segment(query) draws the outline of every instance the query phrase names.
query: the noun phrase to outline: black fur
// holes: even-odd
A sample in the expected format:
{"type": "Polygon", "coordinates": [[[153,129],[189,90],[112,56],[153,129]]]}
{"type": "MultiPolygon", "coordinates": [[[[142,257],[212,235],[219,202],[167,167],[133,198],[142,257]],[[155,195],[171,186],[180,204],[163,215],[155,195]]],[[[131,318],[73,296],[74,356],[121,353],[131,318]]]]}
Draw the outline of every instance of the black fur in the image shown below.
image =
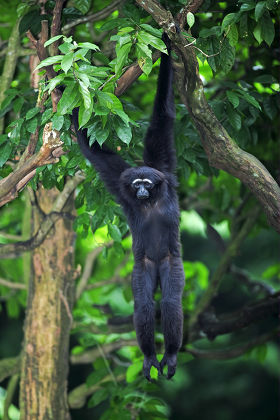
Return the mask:
{"type": "MultiPolygon", "coordinates": [[[[78,109],[73,110],[73,119],[78,141],[82,151],[100,174],[108,189],[122,206],[132,233],[135,263],[132,276],[132,286],[135,304],[134,321],[139,345],[144,355],[143,371],[146,378],[150,380],[150,368],[154,365],[161,374],[164,366],[168,365],[168,379],[175,374],[177,358],[177,353],[181,345],[183,321],[181,298],[184,285],[184,272],[180,254],[179,231],[179,209],[176,191],[177,180],[173,172],[176,166],[173,133],[173,123],[175,116],[174,100],[172,87],[173,73],[170,55],[162,54],[157,91],[151,123],[145,138],[144,162],[146,166],[138,167],[131,167],[118,155],[105,146],[100,147],[96,142],[89,148],[86,130],[78,130],[78,109]],[[161,318],[165,344],[165,354],[160,363],[157,361],[154,343],[154,304],[153,297],[158,284],[162,290],[161,309],[161,318]],[[142,188],[148,198],[142,199],[137,198],[137,189],[142,188]],[[144,180],[137,187],[137,179],[144,180]],[[145,178],[151,181],[145,183],[145,178]]],[[[170,43],[165,36],[165,41],[170,54],[170,43]]]]}

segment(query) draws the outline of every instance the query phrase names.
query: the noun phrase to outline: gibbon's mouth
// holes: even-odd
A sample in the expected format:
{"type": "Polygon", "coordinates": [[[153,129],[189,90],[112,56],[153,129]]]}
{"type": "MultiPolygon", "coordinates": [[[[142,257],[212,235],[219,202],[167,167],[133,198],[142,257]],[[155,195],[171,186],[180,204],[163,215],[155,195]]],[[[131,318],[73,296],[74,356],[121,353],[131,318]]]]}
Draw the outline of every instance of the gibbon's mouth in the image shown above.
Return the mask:
{"type": "Polygon", "coordinates": [[[137,194],[137,198],[141,200],[144,200],[149,198],[149,194],[146,190],[146,192],[140,192],[142,193],[138,192],[137,194]]]}

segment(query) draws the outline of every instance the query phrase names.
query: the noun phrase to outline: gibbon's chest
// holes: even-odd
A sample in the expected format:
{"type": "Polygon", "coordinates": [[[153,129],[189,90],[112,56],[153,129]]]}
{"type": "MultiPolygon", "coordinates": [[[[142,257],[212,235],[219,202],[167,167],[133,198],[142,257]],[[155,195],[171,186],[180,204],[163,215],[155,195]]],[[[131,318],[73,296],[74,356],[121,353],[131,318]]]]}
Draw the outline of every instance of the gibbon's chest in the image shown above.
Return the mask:
{"type": "Polygon", "coordinates": [[[161,203],[159,202],[152,206],[148,206],[142,209],[142,230],[144,234],[149,232],[149,236],[154,235],[159,238],[161,236],[167,233],[171,229],[174,224],[174,214],[172,217],[172,212],[170,207],[165,203],[161,203]]]}

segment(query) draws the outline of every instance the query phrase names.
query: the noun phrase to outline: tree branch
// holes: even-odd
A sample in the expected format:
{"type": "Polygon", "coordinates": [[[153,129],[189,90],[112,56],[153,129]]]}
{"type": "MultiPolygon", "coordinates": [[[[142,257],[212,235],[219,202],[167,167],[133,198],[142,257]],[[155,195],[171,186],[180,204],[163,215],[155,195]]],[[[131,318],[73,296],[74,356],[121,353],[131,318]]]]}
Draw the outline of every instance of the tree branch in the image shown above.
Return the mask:
{"type": "Polygon", "coordinates": [[[109,241],[109,242],[92,250],[87,256],[84,269],[76,290],[76,299],[77,301],[85,289],[92,272],[92,269],[93,265],[97,258],[106,246],[108,248],[112,246],[114,242],[113,241],[109,241]]]}
{"type": "Polygon", "coordinates": [[[0,285],[7,287],[11,289],[26,290],[26,285],[22,283],[17,283],[0,278],[0,285]]]}
{"type": "MultiPolygon", "coordinates": [[[[94,347],[93,349],[83,352],[85,353],[75,355],[71,355],[70,360],[72,364],[86,364],[91,363],[100,356],[100,351],[98,347],[94,347]]],[[[106,344],[102,347],[104,354],[108,354],[121,348],[125,346],[137,346],[137,341],[136,339],[133,339],[129,340],[120,340],[110,343],[106,344]]]]}
{"type": "MultiPolygon", "coordinates": [[[[111,375],[106,375],[105,377],[101,379],[98,383],[91,386],[89,386],[85,383],[80,385],[72,390],[70,392],[68,395],[68,399],[69,407],[73,409],[75,409],[82,408],[85,404],[87,396],[88,397],[94,393],[97,390],[102,387],[102,383],[106,382],[110,380],[111,380],[111,375]]],[[[126,375],[122,373],[122,374],[119,375],[115,377],[116,381],[119,382],[123,380],[124,380],[126,375]]]]}
{"type": "Polygon", "coordinates": [[[15,357],[2,359],[0,361],[0,382],[1,382],[6,378],[15,374],[19,372],[20,368],[20,363],[21,359],[20,355],[15,357]]]}
{"type": "Polygon", "coordinates": [[[0,181],[0,206],[1,206],[14,199],[18,194],[36,173],[36,168],[50,163],[54,163],[58,161],[58,157],[64,153],[61,145],[64,144],[60,141],[59,132],[52,129],[52,123],[45,124],[43,135],[43,145],[37,154],[30,157],[22,164],[14,171],[0,181]]]}
{"type": "MultiPolygon", "coordinates": [[[[53,17],[51,27],[51,38],[59,34],[61,30],[61,16],[63,5],[65,1],[66,0],[56,0],[55,5],[53,12],[53,17]]],[[[54,56],[58,54],[58,46],[60,42],[60,40],[58,40],[51,44],[50,48],[51,56],[54,56]]]]}
{"type": "Polygon", "coordinates": [[[205,313],[200,315],[199,320],[199,324],[202,330],[210,339],[214,339],[217,335],[221,335],[236,331],[248,326],[252,323],[264,319],[269,316],[279,316],[280,312],[280,293],[271,296],[256,303],[247,306],[235,313],[230,314],[224,319],[217,319],[211,314],[205,313]]]}
{"type": "Polygon", "coordinates": [[[177,74],[178,90],[182,99],[188,110],[191,118],[197,129],[200,135],[201,141],[208,158],[210,165],[226,171],[241,180],[252,192],[260,202],[270,224],[274,227],[277,232],[280,232],[280,188],[268,171],[256,157],[242,150],[228,134],[216,117],[207,102],[204,94],[202,81],[199,76],[197,58],[196,60],[195,50],[191,45],[186,48],[184,36],[176,33],[174,20],[170,12],[167,12],[159,3],[154,0],[136,0],[137,3],[148,12],[161,27],[167,32],[175,47],[176,51],[182,60],[184,66],[179,66],[176,72],[177,74]]]}
{"type": "Polygon", "coordinates": [[[34,249],[41,244],[52,227],[56,222],[59,218],[65,216],[61,212],[69,197],[73,192],[77,186],[84,180],[84,176],[81,175],[81,173],[77,173],[76,175],[67,182],[62,192],[58,196],[54,204],[50,213],[46,216],[41,225],[37,233],[31,238],[27,240],[11,244],[0,245],[0,259],[7,258],[16,258],[24,252],[29,251],[34,249]]]}
{"type": "Polygon", "coordinates": [[[186,348],[186,351],[192,355],[197,358],[201,358],[211,360],[226,360],[238,357],[242,355],[251,349],[255,347],[265,343],[269,341],[275,337],[279,334],[279,329],[270,332],[256,337],[248,342],[244,343],[234,346],[223,349],[215,350],[217,349],[211,350],[203,350],[195,348],[186,348]]]}
{"type": "Polygon", "coordinates": [[[71,29],[77,25],[89,22],[94,22],[105,19],[107,17],[121,5],[124,1],[125,0],[116,0],[103,9],[91,15],[85,16],[77,19],[67,24],[62,27],[62,33],[66,33],[71,29]]]}

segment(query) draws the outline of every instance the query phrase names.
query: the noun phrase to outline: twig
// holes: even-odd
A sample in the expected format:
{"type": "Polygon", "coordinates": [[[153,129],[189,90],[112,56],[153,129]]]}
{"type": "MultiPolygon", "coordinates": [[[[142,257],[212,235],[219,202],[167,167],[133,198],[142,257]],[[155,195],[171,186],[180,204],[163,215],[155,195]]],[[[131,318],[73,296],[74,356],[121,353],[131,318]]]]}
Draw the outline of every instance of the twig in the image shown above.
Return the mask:
{"type": "Polygon", "coordinates": [[[218,319],[210,313],[204,312],[199,318],[200,327],[209,339],[214,339],[218,335],[226,334],[245,328],[251,324],[269,317],[280,315],[280,293],[270,296],[255,303],[247,306],[233,313],[228,315],[222,319],[218,319]]]}
{"type": "Polygon", "coordinates": [[[34,249],[41,244],[52,227],[56,222],[59,218],[64,216],[64,213],[61,212],[69,197],[78,185],[84,180],[84,176],[79,172],[66,183],[64,188],[55,201],[51,211],[45,218],[42,223],[37,233],[31,238],[26,241],[23,241],[11,244],[0,245],[0,258],[16,258],[24,252],[29,251],[34,249]]]}
{"type": "MultiPolygon", "coordinates": [[[[98,347],[93,348],[93,349],[85,351],[84,353],[75,355],[71,355],[70,360],[72,364],[86,364],[91,363],[100,356],[100,353],[98,347]]],[[[135,339],[131,339],[129,340],[120,340],[110,343],[103,345],[103,351],[105,355],[112,352],[117,350],[125,346],[136,346],[137,344],[137,340],[135,339]]]]}
{"type": "Polygon", "coordinates": [[[11,289],[26,290],[26,288],[27,288],[25,284],[12,282],[4,279],[0,278],[0,285],[7,287],[11,289]]]}
{"type": "Polygon", "coordinates": [[[186,348],[186,351],[194,356],[194,357],[211,360],[225,360],[235,358],[241,356],[249,350],[257,346],[267,342],[276,337],[279,332],[279,328],[273,331],[266,334],[261,335],[253,339],[248,342],[244,343],[231,347],[223,349],[215,350],[217,349],[209,350],[203,350],[195,348],[186,348]]]}
{"type": "Polygon", "coordinates": [[[87,256],[84,269],[82,275],[82,276],[76,290],[76,299],[77,301],[87,286],[87,284],[91,275],[93,265],[97,258],[106,246],[108,248],[112,246],[114,242],[113,241],[109,241],[109,242],[92,250],[87,256]]]}
{"type": "Polygon", "coordinates": [[[19,374],[14,374],[10,379],[8,384],[7,391],[5,399],[3,416],[3,420],[10,420],[9,413],[8,413],[10,405],[11,405],[18,383],[19,379],[19,374]]]}
{"type": "Polygon", "coordinates": [[[120,5],[125,1],[123,0],[116,0],[103,9],[91,15],[79,18],[67,24],[62,27],[62,33],[66,33],[71,29],[76,26],[83,23],[92,22],[98,21],[104,19],[110,15],[113,11],[117,9],[119,5],[120,5]]]}

